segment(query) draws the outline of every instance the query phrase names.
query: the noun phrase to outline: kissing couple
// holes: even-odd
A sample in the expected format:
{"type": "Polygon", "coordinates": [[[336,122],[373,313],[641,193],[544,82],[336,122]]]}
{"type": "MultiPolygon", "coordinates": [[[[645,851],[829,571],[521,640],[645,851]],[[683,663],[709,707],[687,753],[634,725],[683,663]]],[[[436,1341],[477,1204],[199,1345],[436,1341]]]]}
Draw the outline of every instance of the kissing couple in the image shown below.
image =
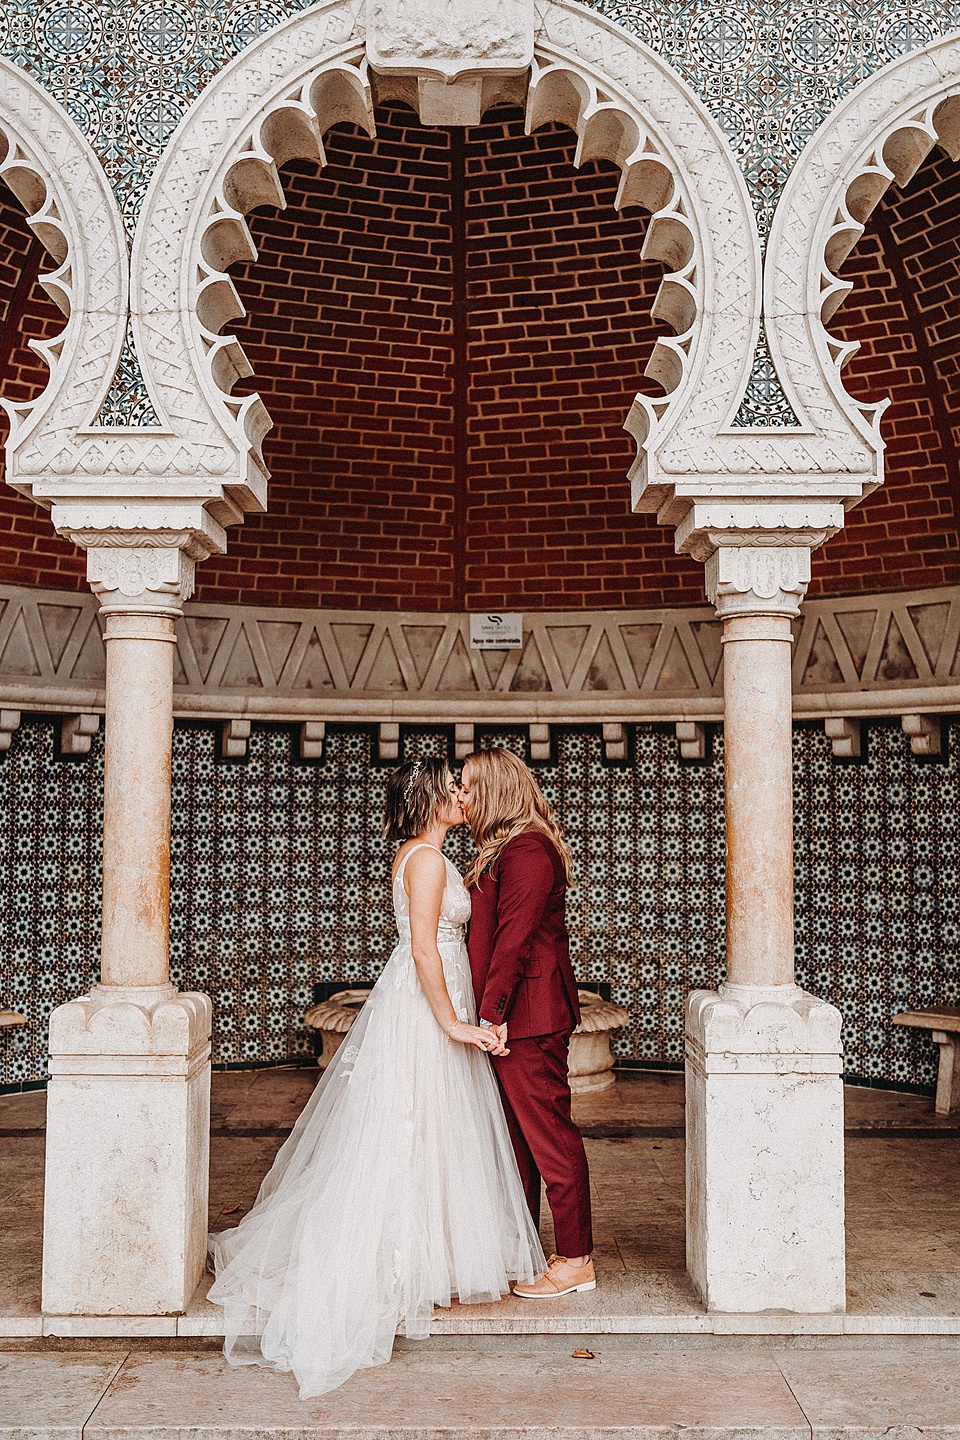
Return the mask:
{"type": "Polygon", "coordinates": [[[534,776],[505,748],[468,755],[459,785],[443,759],[422,758],[402,764],[387,781],[383,834],[398,846],[391,877],[399,941],[361,1012],[280,1150],[251,1211],[237,1227],[210,1238],[216,1278],[209,1298],[224,1308],[225,1355],[234,1364],[260,1364],[294,1372],[303,1398],[328,1392],[359,1369],[389,1362],[396,1334],[425,1339],[436,1306],[497,1301],[510,1292],[537,1301],[595,1288],[588,1172],[582,1139],[571,1117],[566,1048],[580,1014],[565,925],[565,895],[571,872],[570,849],[534,776]],[[464,878],[441,851],[447,831],[468,821],[478,850],[464,878]],[[558,1254],[546,1261],[538,1235],[542,1179],[553,1216],[558,1254]]]}

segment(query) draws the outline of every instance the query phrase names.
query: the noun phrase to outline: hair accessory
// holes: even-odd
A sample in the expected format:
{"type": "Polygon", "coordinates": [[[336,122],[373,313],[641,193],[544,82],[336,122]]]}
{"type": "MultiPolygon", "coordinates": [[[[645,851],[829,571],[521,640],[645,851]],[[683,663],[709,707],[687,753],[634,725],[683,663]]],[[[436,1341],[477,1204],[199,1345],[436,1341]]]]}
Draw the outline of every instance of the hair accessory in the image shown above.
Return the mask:
{"type": "Polygon", "coordinates": [[[424,764],[423,760],[418,758],[414,763],[413,767],[403,792],[403,798],[405,805],[408,801],[414,785],[421,772],[424,768],[424,764]]]}

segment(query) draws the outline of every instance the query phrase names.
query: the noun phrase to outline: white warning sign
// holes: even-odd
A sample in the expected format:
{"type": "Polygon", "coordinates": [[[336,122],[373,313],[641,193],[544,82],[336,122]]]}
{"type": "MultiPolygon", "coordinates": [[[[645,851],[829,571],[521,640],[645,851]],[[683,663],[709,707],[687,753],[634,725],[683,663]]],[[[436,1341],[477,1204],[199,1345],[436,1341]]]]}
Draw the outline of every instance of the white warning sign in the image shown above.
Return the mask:
{"type": "Polygon", "coordinates": [[[523,640],[523,614],[495,614],[470,614],[470,648],[474,650],[502,650],[522,648],[523,640]]]}

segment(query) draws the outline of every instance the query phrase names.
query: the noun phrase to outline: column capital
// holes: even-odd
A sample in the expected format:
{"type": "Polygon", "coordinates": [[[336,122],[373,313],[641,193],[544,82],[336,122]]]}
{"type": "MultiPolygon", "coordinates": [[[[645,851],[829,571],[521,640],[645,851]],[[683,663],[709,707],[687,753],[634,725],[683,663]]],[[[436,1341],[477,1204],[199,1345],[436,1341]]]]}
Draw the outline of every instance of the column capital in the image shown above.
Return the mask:
{"type": "Polygon", "coordinates": [[[194,591],[195,558],[185,548],[172,543],[148,546],[122,543],[118,536],[111,536],[106,544],[87,545],[87,579],[106,613],[157,612],[176,618],[182,611],[182,605],[194,591]]]}
{"type": "Polygon", "coordinates": [[[57,531],[87,551],[87,578],[104,611],[159,613],[175,617],[193,592],[196,562],[226,549],[223,527],[200,505],[190,502],[159,505],[149,499],[136,503],[105,500],[101,502],[62,502],[53,507],[53,520],[57,531]]]}
{"type": "Polygon", "coordinates": [[[676,530],[676,549],[704,562],[707,595],[723,619],[735,614],[795,616],[810,580],[810,553],[843,526],[843,506],[832,499],[717,497],[696,496],[676,530]]]}
{"type": "Polygon", "coordinates": [[[707,595],[722,621],[735,617],[766,616],[789,619],[798,615],[811,575],[811,547],[807,545],[760,544],[753,537],[745,544],[724,544],[706,559],[705,582],[707,595]]]}

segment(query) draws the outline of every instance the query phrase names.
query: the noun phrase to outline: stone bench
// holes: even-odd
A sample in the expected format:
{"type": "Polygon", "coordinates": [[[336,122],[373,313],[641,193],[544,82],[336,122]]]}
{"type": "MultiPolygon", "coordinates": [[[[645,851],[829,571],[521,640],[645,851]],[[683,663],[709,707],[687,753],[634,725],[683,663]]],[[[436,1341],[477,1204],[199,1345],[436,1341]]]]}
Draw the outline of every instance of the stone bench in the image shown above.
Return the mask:
{"type": "Polygon", "coordinates": [[[895,1017],[894,1023],[908,1027],[929,1030],[933,1041],[939,1045],[939,1066],[935,1105],[936,1114],[947,1116],[960,1108],[960,1006],[944,1005],[931,1009],[905,1012],[895,1017]]]}

